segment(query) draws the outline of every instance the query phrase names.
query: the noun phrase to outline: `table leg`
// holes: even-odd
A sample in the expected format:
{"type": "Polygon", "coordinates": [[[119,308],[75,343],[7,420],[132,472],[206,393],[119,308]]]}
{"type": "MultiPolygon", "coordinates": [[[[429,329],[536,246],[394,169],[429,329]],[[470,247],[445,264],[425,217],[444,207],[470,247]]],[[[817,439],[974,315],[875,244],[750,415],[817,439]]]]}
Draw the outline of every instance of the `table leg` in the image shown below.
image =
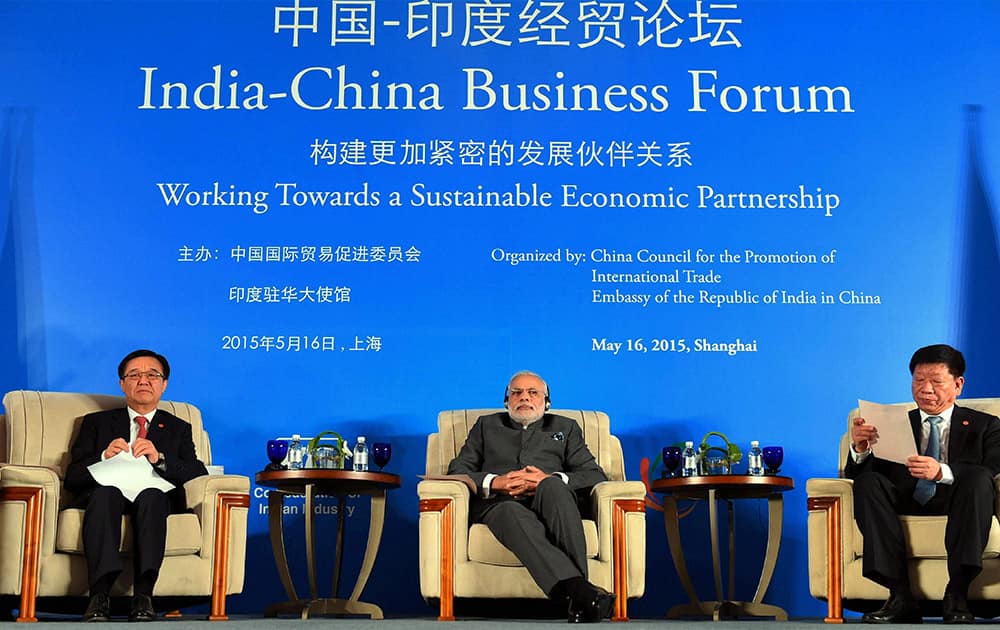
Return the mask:
{"type": "Polygon", "coordinates": [[[788,621],[787,612],[780,607],[763,603],[763,599],[774,573],[782,531],[783,498],[779,493],[768,495],[769,520],[768,541],[761,576],[753,601],[735,601],[735,501],[726,498],[727,505],[729,556],[728,600],[723,599],[718,523],[717,496],[716,489],[708,489],[707,494],[709,513],[713,568],[718,601],[703,601],[698,599],[688,573],[680,540],[677,498],[665,494],[663,501],[665,527],[672,558],[682,585],[691,601],[687,604],[676,605],[667,612],[667,618],[677,618],[688,615],[706,615],[717,621],[727,618],[736,619],[743,616],[764,617],[774,617],[776,621],[788,621]]]}
{"type": "MultiPolygon", "coordinates": [[[[269,530],[273,553],[280,579],[288,597],[292,601],[299,601],[291,578],[283,538],[283,519],[284,493],[277,490],[271,490],[268,495],[269,530]]],[[[277,615],[284,604],[277,604],[265,610],[265,615],[269,617],[277,615]]]]}
{"type": "Polygon", "coordinates": [[[727,500],[728,518],[728,535],[729,557],[728,568],[729,582],[728,586],[729,594],[729,600],[735,600],[735,577],[736,573],[735,560],[735,512],[733,500],[727,500]]]}
{"type": "Polygon", "coordinates": [[[330,598],[314,599],[303,612],[303,619],[308,615],[366,615],[372,619],[384,619],[383,611],[375,604],[359,601],[361,595],[371,574],[383,531],[385,507],[385,491],[379,491],[371,498],[371,516],[365,553],[354,588],[349,599],[341,599],[337,597],[343,556],[343,540],[346,522],[345,497],[339,497],[338,506],[338,526],[334,572],[333,590],[330,598]]]}
{"type": "Polygon", "coordinates": [[[710,489],[708,492],[708,499],[710,528],[713,569],[716,592],[718,601],[724,601],[724,596],[722,587],[720,553],[718,539],[718,522],[716,495],[716,489],[710,489]]]}
{"type": "Polygon", "coordinates": [[[344,530],[346,522],[345,513],[346,496],[340,495],[338,499],[337,537],[336,537],[333,575],[331,591],[331,597],[335,598],[338,597],[340,579],[342,571],[344,530]]]}
{"type": "Polygon", "coordinates": [[[785,610],[777,606],[763,603],[762,601],[773,575],[776,563],[782,530],[782,517],[783,499],[780,494],[773,494],[768,497],[769,526],[768,533],[768,540],[763,567],[757,589],[752,602],[728,602],[733,605],[734,617],[742,615],[774,617],[776,621],[788,621],[788,616],[785,610]]]}
{"type": "Polygon", "coordinates": [[[693,586],[687,569],[680,537],[679,526],[679,519],[677,507],[677,499],[668,495],[663,497],[663,508],[665,528],[672,560],[682,585],[690,601],[690,604],[674,606],[667,613],[667,618],[676,618],[682,615],[694,613],[698,614],[702,611],[701,603],[693,586]]]}
{"type": "Polygon", "coordinates": [[[365,553],[357,581],[350,597],[351,602],[359,600],[361,594],[370,576],[378,551],[383,530],[385,509],[386,494],[382,491],[371,497],[371,514],[368,538],[365,553]]]}
{"type": "MultiPolygon", "coordinates": [[[[314,508],[315,490],[314,484],[306,484],[305,489],[304,508],[306,555],[310,594],[312,600],[318,599],[318,592],[316,583],[315,550],[315,512],[314,508]]],[[[303,610],[303,618],[306,618],[306,614],[303,610]]]]}
{"type": "Polygon", "coordinates": [[[768,497],[769,531],[764,563],[761,575],[753,601],[755,603],[761,603],[770,584],[776,565],[782,531],[783,513],[783,497],[779,494],[774,494],[768,497]]]}

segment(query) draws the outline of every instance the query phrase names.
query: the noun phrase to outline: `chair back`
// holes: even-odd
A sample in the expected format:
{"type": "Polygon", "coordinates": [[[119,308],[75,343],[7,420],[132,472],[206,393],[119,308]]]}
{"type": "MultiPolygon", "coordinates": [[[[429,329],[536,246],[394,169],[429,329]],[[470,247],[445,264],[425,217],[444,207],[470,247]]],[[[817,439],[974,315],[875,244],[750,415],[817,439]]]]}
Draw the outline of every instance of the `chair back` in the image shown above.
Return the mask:
{"type": "MultiPolygon", "coordinates": [[[[967,399],[958,399],[955,404],[1000,417],[1000,398],[971,398],[967,399]]],[[[847,423],[847,432],[842,435],[840,446],[840,456],[838,464],[838,473],[839,477],[844,477],[844,468],[851,444],[850,432],[854,419],[860,416],[860,409],[856,407],[849,412],[847,423]]],[[[903,407],[908,411],[916,408],[916,404],[911,401],[902,403],[894,403],[893,406],[903,407]]]]}
{"type": "MultiPolygon", "coordinates": [[[[17,390],[4,395],[4,427],[0,435],[6,434],[6,463],[22,465],[44,466],[56,471],[62,480],[70,461],[70,448],[84,416],[93,412],[126,407],[124,397],[108,395],[17,390]]],[[[160,401],[160,408],[190,423],[197,456],[206,465],[211,465],[211,450],[207,432],[203,428],[200,410],[195,406],[182,402],[160,401]]]]}
{"type": "MultiPolygon", "coordinates": [[[[438,418],[438,432],[429,435],[428,440],[426,467],[426,474],[446,474],[448,465],[464,445],[475,422],[482,416],[504,411],[504,409],[464,409],[439,412],[438,418]]],[[[598,411],[553,409],[548,412],[573,419],[580,425],[586,444],[600,466],[611,481],[625,481],[624,464],[621,444],[617,437],[610,433],[610,422],[606,413],[598,411]]]]}

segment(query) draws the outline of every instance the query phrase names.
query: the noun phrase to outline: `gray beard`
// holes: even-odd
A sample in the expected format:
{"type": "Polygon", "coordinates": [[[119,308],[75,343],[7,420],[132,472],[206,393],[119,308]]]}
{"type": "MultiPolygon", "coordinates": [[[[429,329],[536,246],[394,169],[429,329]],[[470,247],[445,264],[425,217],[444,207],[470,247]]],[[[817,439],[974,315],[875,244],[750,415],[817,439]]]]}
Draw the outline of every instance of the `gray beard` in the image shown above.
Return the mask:
{"type": "Polygon", "coordinates": [[[534,412],[529,412],[527,416],[511,410],[510,417],[524,426],[526,426],[541,419],[544,415],[544,411],[534,412]]]}

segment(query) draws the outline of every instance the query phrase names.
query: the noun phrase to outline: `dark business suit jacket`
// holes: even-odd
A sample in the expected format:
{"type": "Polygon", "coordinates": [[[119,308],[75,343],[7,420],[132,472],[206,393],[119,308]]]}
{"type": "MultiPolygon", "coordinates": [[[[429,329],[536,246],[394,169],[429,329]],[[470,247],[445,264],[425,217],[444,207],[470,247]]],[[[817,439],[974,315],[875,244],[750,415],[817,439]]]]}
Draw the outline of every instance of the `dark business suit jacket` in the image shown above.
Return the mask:
{"type": "MultiPolygon", "coordinates": [[[[995,416],[971,409],[962,407],[956,404],[951,418],[948,445],[948,463],[957,479],[961,475],[963,467],[971,465],[985,466],[995,475],[1000,473],[1000,420],[995,416]]],[[[855,463],[849,452],[845,468],[845,475],[852,479],[865,472],[872,470],[887,476],[900,490],[912,492],[916,482],[904,465],[871,456],[867,458],[860,464],[855,463]]],[[[919,411],[915,409],[908,413],[916,445],[920,446],[921,432],[921,423],[919,411]]]]}
{"type": "Polygon", "coordinates": [[[579,424],[572,419],[548,413],[525,429],[505,412],[480,417],[469,433],[469,437],[457,456],[449,465],[449,474],[467,474],[475,481],[478,491],[471,507],[474,514],[478,504],[498,500],[510,500],[509,495],[499,495],[487,500],[481,499],[483,481],[487,473],[500,475],[532,465],[547,473],[562,472],[568,476],[568,487],[578,493],[586,492],[596,484],[608,480],[585,443],[579,424]]]}
{"type": "MultiPolygon", "coordinates": [[[[91,413],[83,418],[78,434],[71,448],[71,461],[66,473],[64,487],[75,496],[74,507],[85,507],[90,493],[98,485],[86,467],[101,460],[102,453],[111,441],[119,437],[129,441],[130,433],[130,420],[126,408],[91,413]]],[[[165,457],[165,470],[153,469],[162,477],[177,486],[170,494],[172,511],[176,513],[186,511],[182,485],[195,477],[208,474],[204,464],[196,457],[190,424],[163,410],[157,410],[147,428],[147,437],[165,457]]]]}
{"type": "MultiPolygon", "coordinates": [[[[954,473],[956,486],[938,486],[936,494],[923,507],[911,499],[917,480],[911,476],[904,465],[872,456],[856,465],[849,453],[845,468],[846,477],[857,480],[854,487],[855,517],[864,537],[863,575],[891,589],[908,582],[903,528],[896,517],[899,513],[947,515],[949,520],[944,541],[948,559],[948,571],[951,579],[970,580],[978,571],[972,568],[980,567],[994,512],[994,494],[992,486],[978,492],[959,492],[955,490],[964,479],[972,480],[965,488],[978,488],[977,479],[984,477],[984,470],[995,476],[1000,470],[1000,418],[956,405],[952,414],[948,444],[948,463],[954,473]],[[895,494],[888,492],[876,475],[881,475],[896,488],[895,494]],[[867,472],[877,477],[868,478],[867,472]]],[[[920,445],[921,425],[919,411],[913,410],[909,417],[916,444],[920,445]]]]}

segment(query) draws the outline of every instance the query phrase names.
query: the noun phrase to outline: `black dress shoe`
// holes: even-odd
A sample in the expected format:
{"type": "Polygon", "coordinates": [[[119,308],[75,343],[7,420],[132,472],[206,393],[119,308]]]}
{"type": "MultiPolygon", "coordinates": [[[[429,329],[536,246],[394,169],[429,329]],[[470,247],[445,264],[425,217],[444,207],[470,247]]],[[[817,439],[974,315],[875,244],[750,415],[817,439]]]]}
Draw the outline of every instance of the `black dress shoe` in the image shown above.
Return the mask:
{"type": "Polygon", "coordinates": [[[584,614],[582,610],[575,609],[572,600],[569,605],[568,615],[568,619],[567,619],[569,623],[583,623],[587,622],[584,614]]]}
{"type": "Polygon", "coordinates": [[[944,624],[971,624],[975,623],[975,618],[969,610],[967,604],[966,597],[951,593],[946,591],[942,602],[943,620],[944,624]]]}
{"type": "Polygon", "coordinates": [[[568,623],[596,623],[610,616],[612,612],[615,600],[614,594],[594,585],[590,585],[586,598],[582,600],[576,600],[570,599],[568,614],[568,623]]]}
{"type": "Polygon", "coordinates": [[[132,599],[131,608],[128,619],[130,622],[149,621],[153,621],[156,616],[150,597],[146,595],[135,595],[132,599]]]}
{"type": "Polygon", "coordinates": [[[104,622],[109,621],[110,615],[110,599],[107,593],[94,593],[90,598],[87,607],[83,616],[83,621],[88,622],[104,622]]]}
{"type": "Polygon", "coordinates": [[[922,618],[917,601],[911,597],[892,594],[879,610],[864,614],[862,620],[866,623],[888,624],[895,623],[922,623],[922,618]]]}

